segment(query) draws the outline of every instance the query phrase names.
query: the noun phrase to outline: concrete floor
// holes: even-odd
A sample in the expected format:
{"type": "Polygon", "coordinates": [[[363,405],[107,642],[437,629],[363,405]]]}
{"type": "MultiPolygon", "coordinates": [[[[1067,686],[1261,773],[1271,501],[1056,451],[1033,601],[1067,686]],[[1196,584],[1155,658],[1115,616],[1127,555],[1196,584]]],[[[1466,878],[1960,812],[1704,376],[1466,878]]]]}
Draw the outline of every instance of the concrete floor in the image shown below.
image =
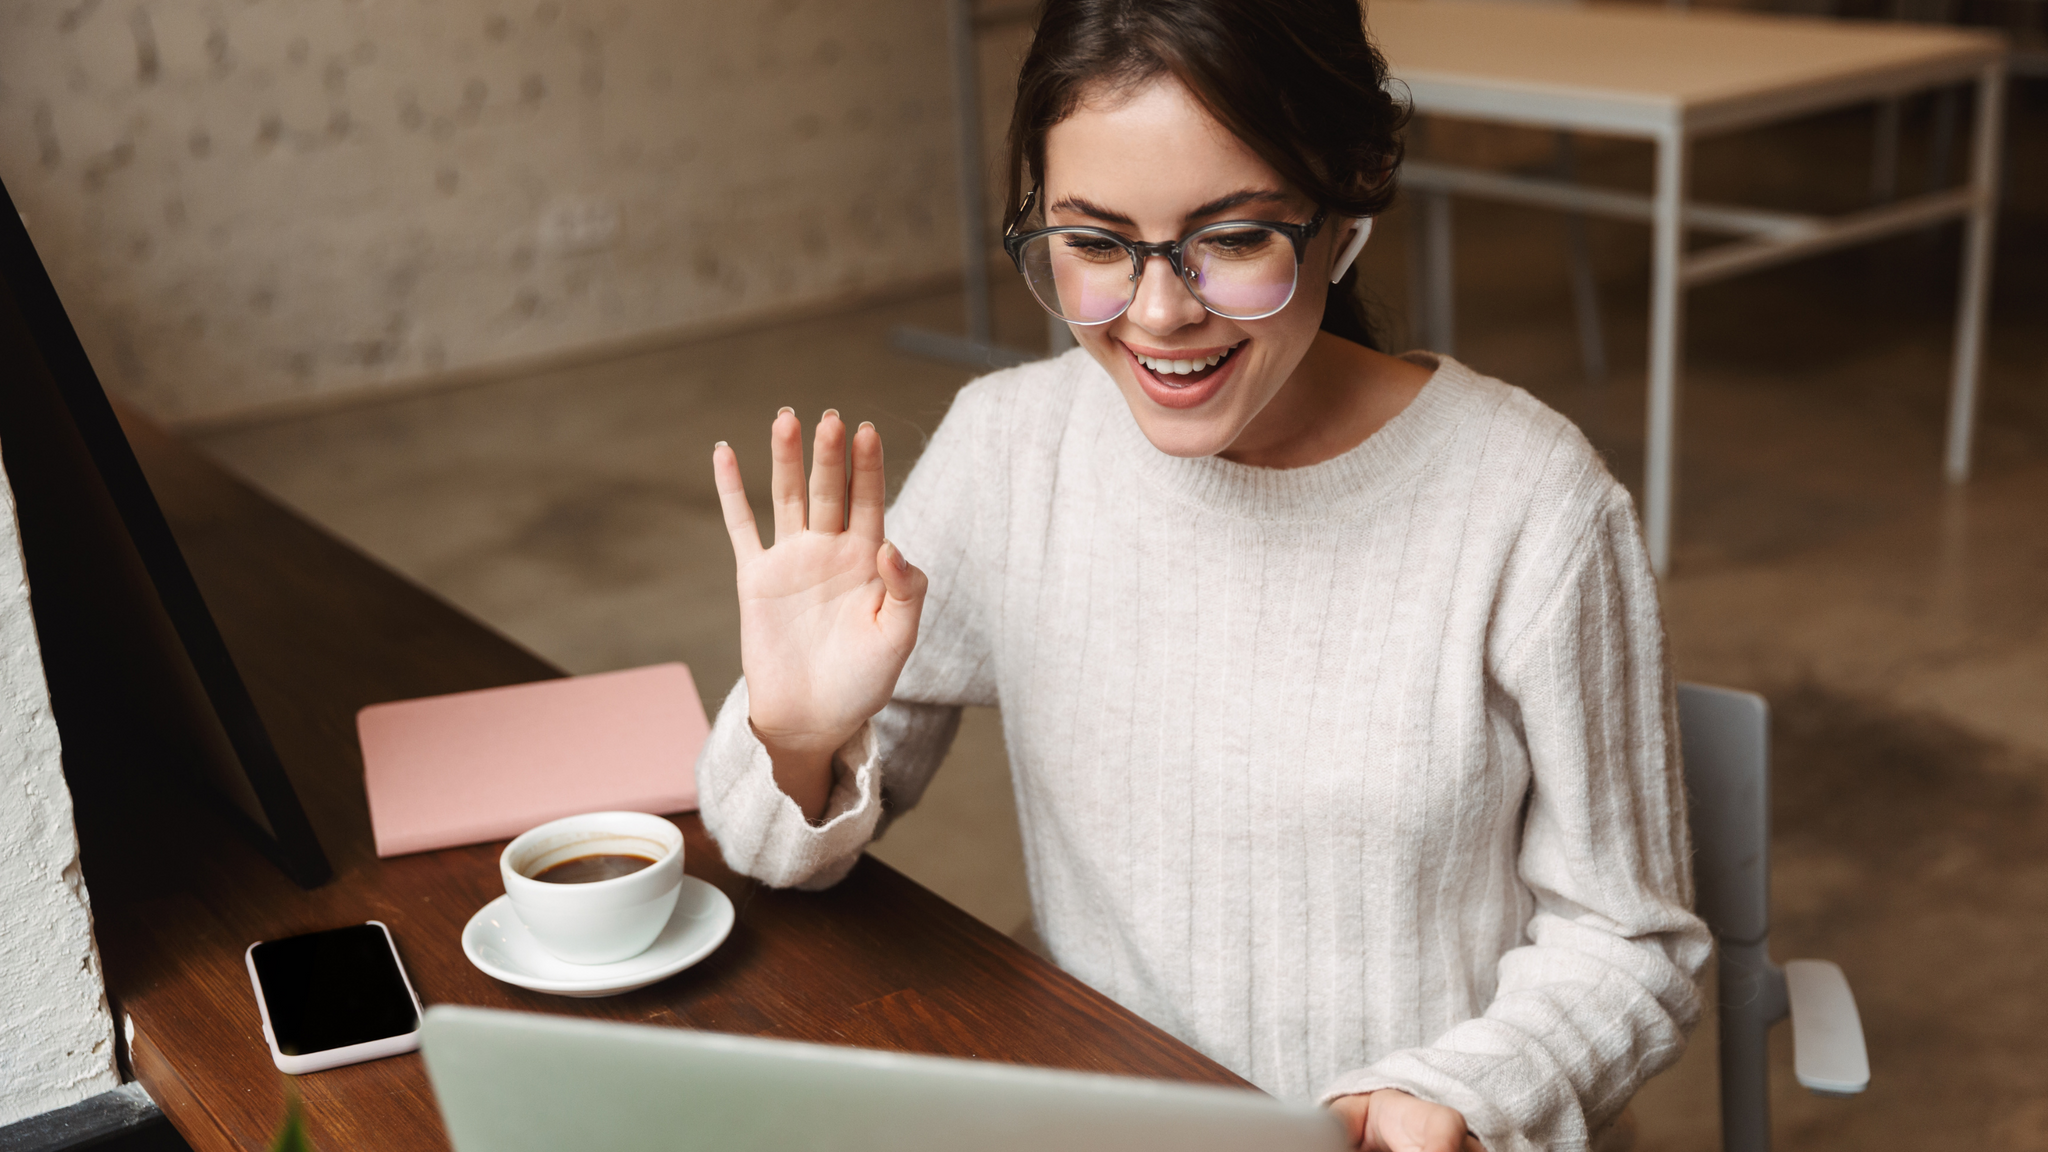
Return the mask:
{"type": "MultiPolygon", "coordinates": [[[[1958,246],[1954,230],[1909,237],[1704,289],[1692,295],[1678,547],[1664,597],[1678,675],[1762,691],[1775,706],[1775,952],[1836,959],[1847,969],[1861,1004],[1875,1068],[1871,1092],[1851,1102],[1808,1097],[1792,1083],[1786,1030],[1778,1030],[1776,1129],[1781,1147],[2048,1150],[2048,648],[2048,158],[2048,97],[2021,89],[1975,479],[1951,490],[1937,476],[1958,246]]],[[[734,441],[756,487],[765,483],[764,428],[782,403],[812,417],[828,404],[881,427],[898,479],[968,371],[891,352],[886,335],[895,324],[957,325],[957,298],[932,296],[595,364],[196,437],[223,460],[346,538],[564,666],[581,673],[676,658],[691,664],[711,709],[738,672],[736,607],[707,458],[714,440],[734,441]]],[[[1593,225],[1614,374],[1604,385],[1584,382],[1573,341],[1559,219],[1539,211],[1460,204],[1460,357],[1531,390],[1581,423],[1631,485],[1639,481],[1647,236],[1628,225],[1593,225]]],[[[1025,926],[1028,908],[997,716],[973,715],[932,791],[875,852],[1001,930],[1025,926]]],[[[1708,145],[1697,162],[1703,193],[1825,209],[1854,207],[1866,180],[1870,117],[1856,112],[1708,145]]],[[[1639,1097],[1640,1148],[1696,1152],[1718,1147],[1711,1027],[1682,1063],[1639,1097]]],[[[1404,331],[1404,220],[1395,212],[1366,257],[1390,330],[1404,331]]],[[[1587,149],[1588,176],[1643,187],[1648,153],[1618,143],[1587,149]]],[[[1013,342],[1041,339],[1038,315],[1005,283],[1001,324],[1013,342]]],[[[1438,146],[1540,152],[1542,140],[1441,135],[1438,146]]]]}

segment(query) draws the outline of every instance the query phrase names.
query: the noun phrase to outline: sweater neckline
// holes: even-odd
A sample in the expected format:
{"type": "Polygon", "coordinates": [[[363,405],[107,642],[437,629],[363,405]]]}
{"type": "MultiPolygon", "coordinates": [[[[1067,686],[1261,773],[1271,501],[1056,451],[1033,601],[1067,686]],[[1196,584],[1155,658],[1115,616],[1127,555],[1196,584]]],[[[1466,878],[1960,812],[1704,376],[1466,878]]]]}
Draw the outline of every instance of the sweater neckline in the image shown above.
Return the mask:
{"type": "Polygon", "coordinates": [[[1229,515],[1253,519],[1284,520],[1326,519],[1355,512],[1395,490],[1402,480],[1415,474],[1449,439],[1464,415],[1476,378],[1471,370],[1447,356],[1424,352],[1403,353],[1402,358],[1435,371],[1408,406],[1356,447],[1328,460],[1296,468],[1278,469],[1246,465],[1215,457],[1181,458],[1160,451],[1145,436],[1112,379],[1084,351],[1078,353],[1096,377],[1087,389],[1109,408],[1104,418],[1116,452],[1148,483],[1180,501],[1229,515]]]}

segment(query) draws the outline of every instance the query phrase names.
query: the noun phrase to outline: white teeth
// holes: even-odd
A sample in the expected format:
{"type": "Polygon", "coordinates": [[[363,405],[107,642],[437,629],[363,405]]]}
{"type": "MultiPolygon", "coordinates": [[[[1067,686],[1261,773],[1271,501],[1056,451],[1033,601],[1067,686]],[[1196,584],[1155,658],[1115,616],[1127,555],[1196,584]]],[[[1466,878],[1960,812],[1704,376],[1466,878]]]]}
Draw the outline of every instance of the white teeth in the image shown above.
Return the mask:
{"type": "Polygon", "coordinates": [[[1145,367],[1157,374],[1187,375],[1217,365],[1229,356],[1234,348],[1221,353],[1197,359],[1172,359],[1136,354],[1136,359],[1145,367]]]}

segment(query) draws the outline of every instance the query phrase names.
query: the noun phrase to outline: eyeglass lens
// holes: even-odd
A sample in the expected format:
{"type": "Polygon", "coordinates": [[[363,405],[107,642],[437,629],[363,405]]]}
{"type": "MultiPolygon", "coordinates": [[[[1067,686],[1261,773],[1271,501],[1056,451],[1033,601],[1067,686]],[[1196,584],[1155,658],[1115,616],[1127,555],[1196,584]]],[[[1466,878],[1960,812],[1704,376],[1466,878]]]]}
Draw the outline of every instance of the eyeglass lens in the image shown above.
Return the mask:
{"type": "MultiPolygon", "coordinates": [[[[1205,308],[1229,319],[1256,319],[1273,314],[1286,305],[1295,291],[1297,266],[1293,244],[1284,233],[1259,225],[1236,225],[1198,232],[1187,238],[1181,253],[1188,289],[1205,308]]],[[[1109,238],[1088,232],[1056,232],[1027,240],[1018,253],[1028,285],[1042,304],[1062,319],[1081,324],[1101,323],[1116,317],[1133,302],[1138,285],[1130,251],[1109,238]]]]}

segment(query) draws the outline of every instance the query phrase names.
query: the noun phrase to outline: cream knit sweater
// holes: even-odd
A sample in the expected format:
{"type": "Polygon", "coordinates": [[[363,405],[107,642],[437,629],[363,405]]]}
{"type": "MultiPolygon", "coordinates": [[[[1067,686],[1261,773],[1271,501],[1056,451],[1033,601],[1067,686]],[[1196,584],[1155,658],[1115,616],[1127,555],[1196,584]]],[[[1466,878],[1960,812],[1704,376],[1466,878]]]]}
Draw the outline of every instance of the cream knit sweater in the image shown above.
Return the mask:
{"type": "Polygon", "coordinates": [[[1711,947],[1692,897],[1671,688],[1657,598],[1629,498],[1571,424],[1523,392],[1443,358],[1415,402],[1357,449],[1310,468],[1270,470],[1162,454],[1147,442],[1105,371],[1081,351],[980,379],[962,391],[888,514],[890,535],[931,580],[919,641],[888,707],[847,747],[823,825],[812,826],[778,789],[748,723],[744,681],[728,697],[697,765],[704,816],[731,866],[773,884],[823,888],[842,877],[868,842],[919,799],[969,703],[1002,707],[1038,928],[1060,966],[1276,1095],[1318,1098],[1393,1086],[1458,1109],[1490,1151],[1581,1148],[1649,1076],[1675,1061],[1700,1010],[1697,977],[1711,947]]]}

